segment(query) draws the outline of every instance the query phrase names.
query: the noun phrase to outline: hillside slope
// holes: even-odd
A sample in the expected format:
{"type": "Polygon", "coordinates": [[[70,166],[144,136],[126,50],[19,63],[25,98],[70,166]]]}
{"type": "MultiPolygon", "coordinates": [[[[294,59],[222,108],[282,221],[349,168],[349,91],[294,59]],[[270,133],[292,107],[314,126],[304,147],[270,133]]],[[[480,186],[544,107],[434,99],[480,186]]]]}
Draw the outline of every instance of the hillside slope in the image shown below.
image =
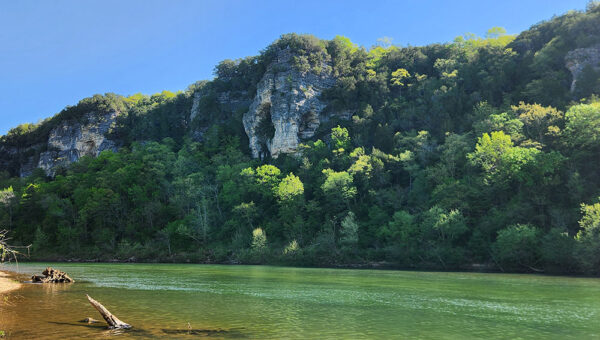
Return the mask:
{"type": "Polygon", "coordinates": [[[508,36],[501,28],[492,28],[484,38],[468,34],[449,43],[415,47],[375,46],[367,51],[341,36],[329,41],[306,35],[286,34],[256,56],[222,62],[215,68],[215,79],[196,83],[183,92],[125,96],[109,94],[90,97],[39,124],[17,126],[0,140],[0,188],[0,218],[19,243],[31,244],[36,258],[122,259],[215,262],[276,263],[315,265],[385,262],[398,267],[452,269],[490,268],[495,270],[598,274],[600,270],[600,179],[597,171],[600,161],[600,46],[600,7],[591,4],[585,13],[574,11],[536,25],[517,36],[508,36]]]}

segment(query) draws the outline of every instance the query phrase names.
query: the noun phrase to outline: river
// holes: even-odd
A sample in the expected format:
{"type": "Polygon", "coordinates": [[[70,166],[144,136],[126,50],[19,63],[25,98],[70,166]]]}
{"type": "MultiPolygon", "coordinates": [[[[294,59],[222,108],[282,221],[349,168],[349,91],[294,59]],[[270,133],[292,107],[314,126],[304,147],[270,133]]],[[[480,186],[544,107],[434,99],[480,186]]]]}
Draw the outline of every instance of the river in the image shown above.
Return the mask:
{"type": "Polygon", "coordinates": [[[259,266],[234,266],[178,264],[106,264],[26,263],[2,268],[25,274],[41,273],[47,265],[68,272],[77,282],[73,284],[27,284],[21,289],[8,294],[0,306],[0,326],[11,338],[64,339],[92,338],[143,339],[151,338],[172,339],[192,339],[203,337],[214,339],[507,339],[600,339],[600,279],[504,274],[423,272],[380,270],[314,269],[259,266]],[[85,298],[88,293],[121,319],[134,326],[132,330],[121,332],[105,331],[104,324],[90,325],[77,322],[87,317],[102,319],[85,298]]]}

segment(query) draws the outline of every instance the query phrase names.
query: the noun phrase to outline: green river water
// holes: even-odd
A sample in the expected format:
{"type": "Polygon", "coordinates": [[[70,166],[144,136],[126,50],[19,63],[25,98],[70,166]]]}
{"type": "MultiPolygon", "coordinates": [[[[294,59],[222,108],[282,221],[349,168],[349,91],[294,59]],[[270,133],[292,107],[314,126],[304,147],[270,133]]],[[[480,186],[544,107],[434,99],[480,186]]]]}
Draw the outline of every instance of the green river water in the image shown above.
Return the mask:
{"type": "MultiPolygon", "coordinates": [[[[106,264],[28,263],[18,265],[18,272],[24,274],[40,273],[49,265],[67,272],[76,280],[75,284],[42,285],[30,284],[5,296],[0,308],[0,330],[4,330],[10,338],[61,339],[95,338],[140,339],[193,339],[206,337],[217,339],[589,339],[600,338],[600,280],[592,278],[575,278],[526,275],[365,270],[285,268],[264,266],[181,265],[177,264],[106,264]],[[124,332],[105,331],[102,325],[89,325],[77,322],[86,317],[101,318],[87,301],[84,294],[89,294],[121,319],[135,327],[124,332]],[[192,332],[186,332],[191,325],[192,332]]],[[[14,265],[2,268],[17,271],[14,265]]]]}

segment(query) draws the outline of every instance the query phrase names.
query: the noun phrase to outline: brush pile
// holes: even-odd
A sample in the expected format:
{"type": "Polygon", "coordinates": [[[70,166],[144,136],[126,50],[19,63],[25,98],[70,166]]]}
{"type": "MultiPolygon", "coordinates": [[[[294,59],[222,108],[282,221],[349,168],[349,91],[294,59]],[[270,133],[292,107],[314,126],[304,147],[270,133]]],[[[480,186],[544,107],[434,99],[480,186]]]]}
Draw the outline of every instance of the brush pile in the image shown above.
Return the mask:
{"type": "Polygon", "coordinates": [[[56,269],[50,268],[52,267],[48,267],[42,272],[43,276],[37,275],[32,275],[32,282],[37,283],[71,283],[76,282],[66,274],[66,273],[56,269]]]}

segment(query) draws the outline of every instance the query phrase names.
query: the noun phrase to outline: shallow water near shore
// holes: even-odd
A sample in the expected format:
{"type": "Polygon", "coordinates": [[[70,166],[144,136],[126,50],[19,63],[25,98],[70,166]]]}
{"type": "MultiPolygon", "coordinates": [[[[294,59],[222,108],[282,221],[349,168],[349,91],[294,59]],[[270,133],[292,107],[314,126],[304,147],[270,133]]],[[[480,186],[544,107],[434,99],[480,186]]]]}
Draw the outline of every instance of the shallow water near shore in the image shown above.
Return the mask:
{"type": "Polygon", "coordinates": [[[42,272],[47,265],[65,271],[76,280],[76,284],[26,284],[19,290],[9,293],[0,308],[0,329],[6,331],[10,338],[74,339],[115,337],[120,339],[135,338],[189,339],[200,338],[223,339],[505,339],[589,339],[600,338],[600,280],[593,278],[575,278],[528,275],[329,269],[288,268],[261,266],[238,266],[175,264],[112,264],[26,263],[2,268],[29,275],[42,272]],[[131,331],[117,332],[104,330],[105,323],[90,325],[77,322],[87,317],[102,319],[85,298],[88,293],[122,320],[134,326],[131,331]]]}

